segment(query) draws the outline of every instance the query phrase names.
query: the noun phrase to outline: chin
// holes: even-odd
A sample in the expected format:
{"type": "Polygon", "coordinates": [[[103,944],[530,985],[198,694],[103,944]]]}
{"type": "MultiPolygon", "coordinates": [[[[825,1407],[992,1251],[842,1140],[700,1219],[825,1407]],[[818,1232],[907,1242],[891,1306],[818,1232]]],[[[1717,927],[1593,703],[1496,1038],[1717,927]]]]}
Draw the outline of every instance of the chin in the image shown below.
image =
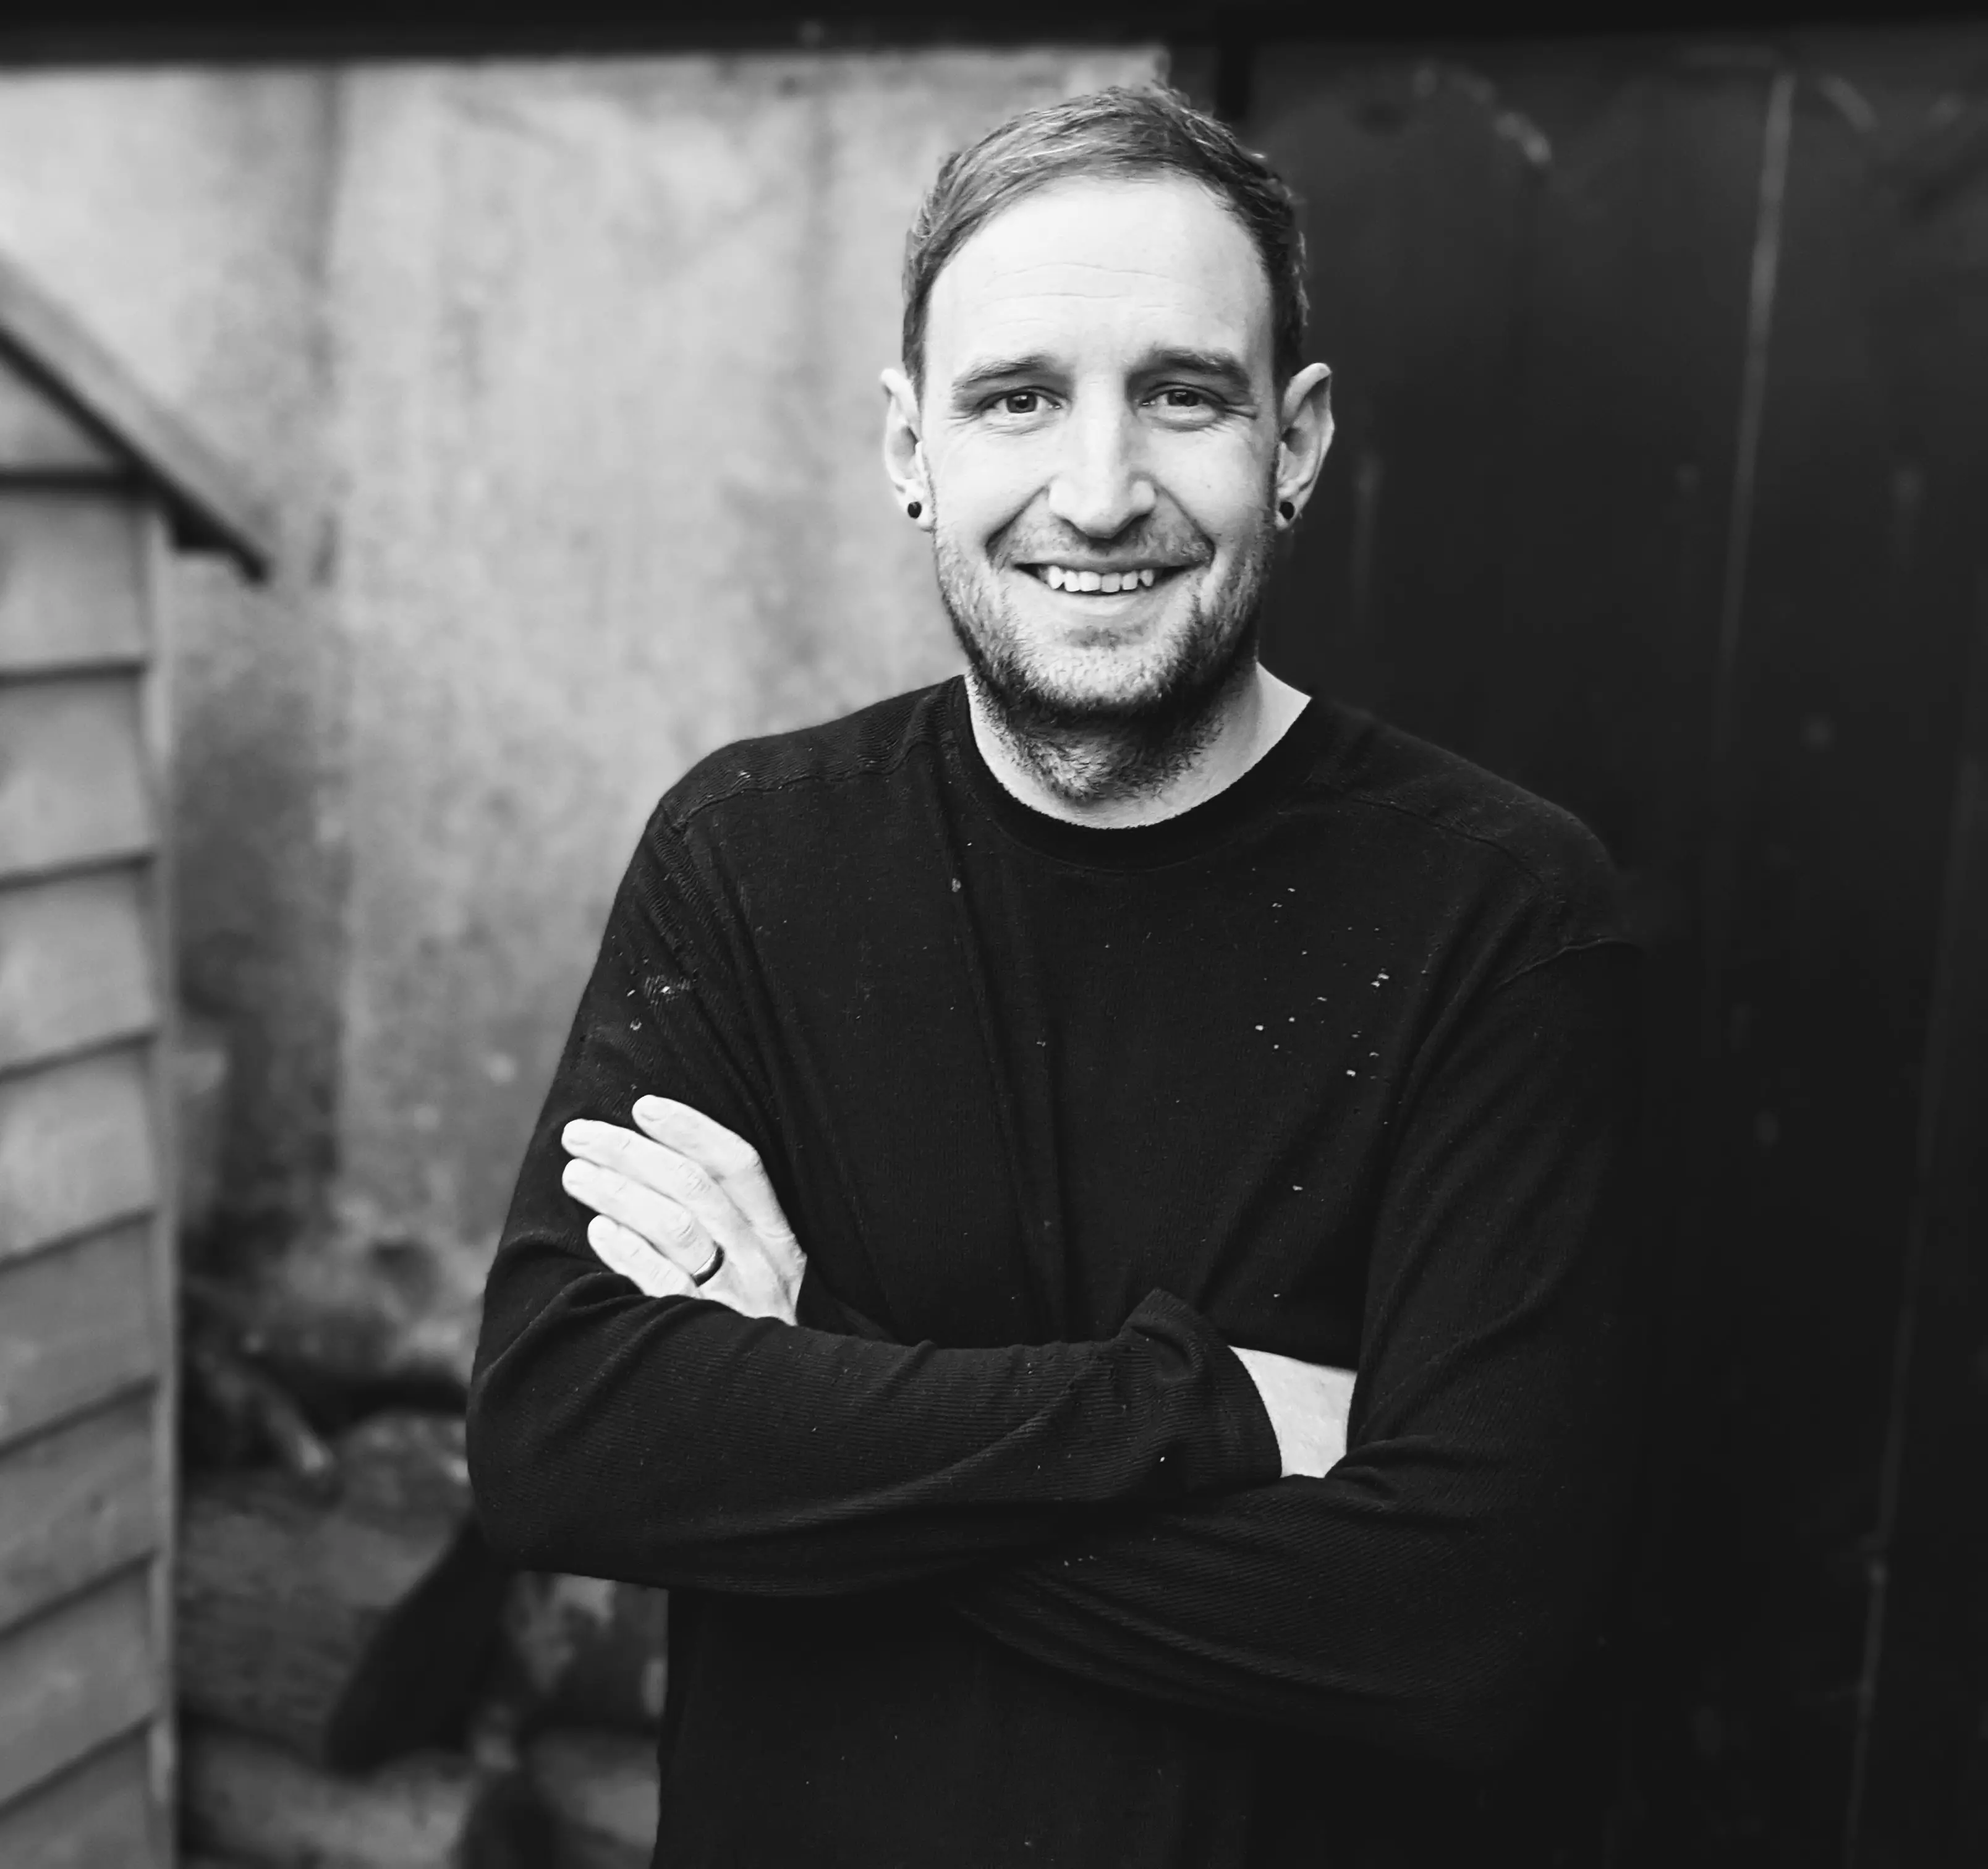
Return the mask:
{"type": "MultiPolygon", "coordinates": [[[[1000,671],[1000,687],[1014,700],[1074,725],[1087,721],[1102,725],[1136,721],[1166,705],[1178,684],[1183,667],[1195,660],[1190,644],[1178,640],[1093,648],[1022,647],[1000,671]]],[[[982,664],[983,678],[992,672],[982,664]]]]}
{"type": "Polygon", "coordinates": [[[1034,604],[1013,602],[999,575],[973,562],[941,534],[935,553],[940,596],[978,686],[1010,729],[1021,736],[1102,734],[1142,742],[1192,735],[1255,652],[1256,610],[1268,563],[1268,529],[1259,547],[1215,588],[1182,589],[1166,612],[1137,633],[1099,631],[1070,640],[1067,624],[1036,613],[1034,604]]]}

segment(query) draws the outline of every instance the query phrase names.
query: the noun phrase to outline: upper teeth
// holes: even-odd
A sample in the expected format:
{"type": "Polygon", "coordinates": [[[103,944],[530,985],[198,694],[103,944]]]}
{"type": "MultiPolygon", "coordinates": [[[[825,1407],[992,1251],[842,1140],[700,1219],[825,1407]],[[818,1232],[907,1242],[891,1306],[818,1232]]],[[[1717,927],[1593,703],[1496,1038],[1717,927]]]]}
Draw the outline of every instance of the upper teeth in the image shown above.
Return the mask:
{"type": "Polygon", "coordinates": [[[1156,572],[1151,568],[1117,573],[1069,569],[1053,564],[1044,567],[1043,575],[1051,588],[1074,591],[1112,593],[1154,584],[1156,572]]]}

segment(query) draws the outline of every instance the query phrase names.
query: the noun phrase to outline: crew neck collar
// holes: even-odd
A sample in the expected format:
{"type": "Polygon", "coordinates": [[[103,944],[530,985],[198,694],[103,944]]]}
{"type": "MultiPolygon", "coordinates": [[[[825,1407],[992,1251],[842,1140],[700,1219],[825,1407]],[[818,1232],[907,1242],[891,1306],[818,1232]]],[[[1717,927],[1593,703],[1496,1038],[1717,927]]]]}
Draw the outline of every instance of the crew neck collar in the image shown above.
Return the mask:
{"type": "Polygon", "coordinates": [[[1215,848],[1283,798],[1311,767],[1325,728],[1327,711],[1314,697],[1309,701],[1276,742],[1253,765],[1225,789],[1181,813],[1141,826],[1105,826],[1079,823],[1040,811],[1014,796],[989,766],[977,744],[965,677],[955,676],[945,700],[945,718],[962,766],[979,802],[1005,833],[1026,847],[1060,860],[1098,868],[1139,869],[1176,862],[1215,848]]]}

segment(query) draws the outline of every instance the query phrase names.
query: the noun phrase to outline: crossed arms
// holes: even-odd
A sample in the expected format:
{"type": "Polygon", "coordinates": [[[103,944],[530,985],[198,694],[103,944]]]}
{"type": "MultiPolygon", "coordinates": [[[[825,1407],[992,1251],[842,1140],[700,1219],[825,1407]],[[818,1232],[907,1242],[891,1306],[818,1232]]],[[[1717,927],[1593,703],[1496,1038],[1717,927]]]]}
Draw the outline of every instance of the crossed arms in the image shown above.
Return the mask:
{"type": "Polygon", "coordinates": [[[653,1296],[614,1269],[639,1242],[597,1228],[597,1252],[566,1177],[569,1123],[628,1125],[637,1097],[660,1093],[741,1137],[770,1133],[708,974],[631,1026],[627,1012],[669,942],[653,911],[659,881],[637,853],[531,1147],[490,1286],[468,1424],[480,1516],[495,1548],[519,1563],[733,1594],[821,1595],[930,1581],[985,1633],[1057,1668],[1172,1702],[1482,1763],[1506,1750],[1553,1685],[1591,1597],[1618,1512],[1626,1447],[1625,1217],[1619,1212],[1627,1122],[1628,955],[1608,945],[1562,955],[1506,980],[1459,1021],[1408,1113],[1371,1251],[1360,1376],[1344,1459],[1286,1458],[1253,1373],[1190,1306],[1155,1292],[1108,1341],[965,1350],[890,1343],[806,1276],[797,1245],[782,1269],[777,1197],[735,1189],[721,1158],[718,1188],[766,1245],[765,1276],[718,1303],[652,1275],[653,1296]]]}

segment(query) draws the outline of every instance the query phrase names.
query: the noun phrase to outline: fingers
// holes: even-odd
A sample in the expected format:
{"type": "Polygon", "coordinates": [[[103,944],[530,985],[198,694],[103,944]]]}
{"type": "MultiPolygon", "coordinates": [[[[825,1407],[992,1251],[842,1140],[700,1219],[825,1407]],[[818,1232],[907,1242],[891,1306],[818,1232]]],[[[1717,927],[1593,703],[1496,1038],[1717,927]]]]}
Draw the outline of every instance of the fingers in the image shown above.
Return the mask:
{"type": "Polygon", "coordinates": [[[636,1101],[632,1114],[644,1131],[658,1142],[690,1158],[718,1182],[746,1221],[767,1240],[792,1239],[793,1232],[780,1208],[758,1152],[745,1140],[688,1105],[661,1097],[646,1097],[636,1101]]]}
{"type": "Polygon", "coordinates": [[[561,1183],[573,1197],[637,1236],[648,1249],[663,1254],[686,1271],[702,1266],[712,1256],[714,1239],[685,1205],[625,1175],[577,1157],[565,1164],[561,1183]]]}
{"type": "Polygon", "coordinates": [[[648,1296],[695,1296],[698,1290],[689,1274],[663,1256],[634,1232],[606,1215],[597,1215],[588,1223],[588,1243],[605,1266],[628,1279],[648,1296]]]}
{"type": "MultiPolygon", "coordinates": [[[[619,1126],[582,1120],[567,1124],[563,1139],[570,1154],[611,1177],[624,1179],[687,1211],[705,1236],[726,1244],[728,1250],[743,1250],[749,1220],[735,1204],[732,1196],[702,1162],[674,1148],[619,1126]]],[[[592,1205],[645,1232],[644,1222],[629,1213],[604,1208],[593,1191],[609,1191],[609,1183],[583,1181],[581,1186],[568,1181],[569,1191],[592,1205]]]]}
{"type": "Polygon", "coordinates": [[[629,1231],[687,1272],[702,1269],[718,1245],[726,1252],[724,1269],[702,1293],[749,1314],[793,1323],[806,1258],[781,1210],[756,1152],[741,1138],[691,1107],[667,1099],[643,1098],[634,1107],[645,1133],[596,1120],[578,1118],[566,1124],[561,1139],[573,1158],[563,1171],[563,1185],[574,1198],[629,1231]]]}
{"type": "Polygon", "coordinates": [[[648,1135],[696,1160],[715,1178],[723,1181],[759,1163],[757,1154],[748,1142],[691,1106],[667,1098],[645,1095],[634,1102],[633,1113],[635,1120],[648,1135]]]}

